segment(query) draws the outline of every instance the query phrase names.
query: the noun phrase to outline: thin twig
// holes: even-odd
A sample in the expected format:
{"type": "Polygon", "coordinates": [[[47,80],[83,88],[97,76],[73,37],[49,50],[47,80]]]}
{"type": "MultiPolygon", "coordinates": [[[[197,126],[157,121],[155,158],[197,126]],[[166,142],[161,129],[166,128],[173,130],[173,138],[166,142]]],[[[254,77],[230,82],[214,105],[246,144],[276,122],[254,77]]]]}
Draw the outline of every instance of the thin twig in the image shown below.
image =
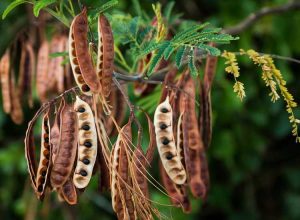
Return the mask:
{"type": "Polygon", "coordinates": [[[280,6],[270,7],[265,7],[251,14],[239,23],[237,25],[224,29],[223,32],[228,34],[235,35],[236,35],[242,32],[251,26],[263,17],[274,14],[280,14],[293,10],[300,10],[300,1],[293,1],[286,4],[280,6]]]}

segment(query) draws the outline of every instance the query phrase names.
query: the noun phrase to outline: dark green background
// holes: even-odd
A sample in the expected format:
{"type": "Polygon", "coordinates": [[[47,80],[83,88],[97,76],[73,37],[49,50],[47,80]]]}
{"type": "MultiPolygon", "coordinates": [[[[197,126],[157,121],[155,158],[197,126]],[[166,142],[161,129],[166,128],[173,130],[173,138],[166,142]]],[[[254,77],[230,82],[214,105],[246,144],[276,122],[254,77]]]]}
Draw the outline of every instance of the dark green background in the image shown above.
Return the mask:
{"type": "MultiPolygon", "coordinates": [[[[204,205],[198,200],[193,201],[193,212],[188,215],[183,214],[179,209],[160,206],[160,210],[174,219],[300,219],[300,145],[295,143],[282,100],[275,104],[270,103],[269,92],[264,86],[259,69],[246,59],[239,58],[241,69],[241,75],[240,80],[245,83],[246,98],[242,104],[233,92],[233,80],[224,73],[224,59],[219,59],[217,75],[212,92],[213,114],[213,137],[212,144],[208,152],[211,181],[211,189],[207,201],[204,205]]],[[[78,206],[70,207],[57,203],[55,197],[51,198],[51,202],[42,203],[36,201],[28,180],[27,170],[24,154],[23,140],[28,121],[32,118],[35,110],[25,110],[26,116],[25,122],[21,127],[14,124],[0,107],[0,219],[20,219],[25,217],[29,219],[114,219],[109,198],[105,195],[100,195],[96,190],[97,181],[94,179],[91,185],[81,198],[78,206]]],[[[279,15],[265,17],[250,28],[239,35],[240,39],[225,48],[231,51],[237,51],[241,48],[248,49],[252,48],[260,52],[283,55],[300,59],[300,11],[294,11],[279,15]]],[[[178,0],[175,5],[175,11],[183,13],[184,18],[192,19],[200,21],[208,21],[217,26],[226,27],[236,24],[249,14],[265,6],[274,6],[288,2],[283,0],[254,0],[204,0],[200,1],[186,0],[178,0]]],[[[0,55],[4,50],[20,28],[27,24],[25,7],[19,7],[4,20],[0,20],[0,55]]],[[[299,83],[300,77],[299,64],[276,60],[277,65],[288,82],[288,86],[296,101],[300,103],[300,91],[299,83]]],[[[129,13],[133,12],[130,1],[121,0],[118,9],[129,13]]],[[[164,195],[152,190],[153,199],[166,204],[168,200],[164,195]]],[[[152,1],[143,0],[142,5],[143,9],[150,11],[152,1]]],[[[0,12],[2,12],[9,0],[0,0],[0,12]]],[[[155,161],[151,174],[158,176],[155,161]]],[[[168,1],[160,1],[164,4],[168,1]]]]}

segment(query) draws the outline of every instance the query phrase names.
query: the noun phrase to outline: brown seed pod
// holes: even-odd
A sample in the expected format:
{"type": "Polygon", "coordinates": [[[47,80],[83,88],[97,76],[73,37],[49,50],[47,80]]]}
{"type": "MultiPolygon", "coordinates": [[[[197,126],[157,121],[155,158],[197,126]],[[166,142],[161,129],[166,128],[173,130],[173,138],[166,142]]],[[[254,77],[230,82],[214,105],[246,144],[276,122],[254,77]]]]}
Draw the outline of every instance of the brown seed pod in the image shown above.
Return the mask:
{"type": "Polygon", "coordinates": [[[62,187],[58,189],[58,192],[68,204],[73,205],[77,204],[77,194],[75,186],[71,179],[68,179],[62,187]]]}
{"type": "Polygon", "coordinates": [[[169,97],[167,97],[165,101],[158,105],[155,112],[154,117],[154,122],[156,137],[156,141],[159,154],[163,165],[167,173],[171,179],[175,184],[181,185],[185,183],[186,179],[186,173],[181,161],[175,145],[175,140],[173,135],[172,114],[172,110],[171,106],[169,102],[169,97]]]}
{"type": "Polygon", "coordinates": [[[60,118],[62,110],[65,105],[65,101],[63,97],[60,102],[60,104],[58,110],[57,110],[53,126],[52,126],[50,134],[51,136],[50,142],[51,146],[52,154],[52,162],[54,165],[54,162],[58,153],[59,149],[60,139],[60,122],[61,118],[60,118]]]}
{"type": "Polygon", "coordinates": [[[15,76],[13,72],[11,74],[10,85],[11,83],[10,87],[11,91],[10,90],[11,98],[11,111],[10,113],[12,121],[16,124],[22,124],[24,118],[21,103],[21,97],[20,93],[19,88],[16,88],[15,83],[15,76]]]}
{"type": "Polygon", "coordinates": [[[200,133],[197,122],[197,118],[195,108],[195,85],[192,78],[190,76],[188,71],[184,75],[185,80],[183,89],[185,91],[181,93],[180,102],[180,111],[184,112],[182,118],[183,137],[184,143],[183,142],[186,168],[189,176],[189,183],[192,194],[196,197],[204,198],[206,195],[206,189],[202,179],[201,168],[201,154],[204,150],[202,139],[200,133]]]}
{"type": "Polygon", "coordinates": [[[134,206],[132,200],[131,195],[126,186],[126,184],[130,184],[131,181],[128,174],[128,161],[129,159],[127,155],[127,150],[126,148],[130,147],[131,141],[132,140],[131,121],[129,121],[121,130],[114,148],[113,147],[112,161],[111,186],[112,206],[114,210],[117,214],[119,219],[129,218],[134,215],[134,206]]]}
{"type": "Polygon", "coordinates": [[[33,107],[32,86],[34,75],[35,57],[33,48],[32,44],[29,41],[22,44],[22,48],[20,62],[20,66],[18,82],[19,94],[19,99],[22,100],[22,99],[26,100],[27,99],[23,97],[27,94],[28,103],[29,107],[33,107]]]}
{"type": "Polygon", "coordinates": [[[202,151],[200,155],[201,167],[201,177],[205,186],[206,190],[206,193],[204,199],[206,199],[207,193],[210,187],[210,177],[209,172],[208,163],[205,151],[203,151],[203,153],[202,151]]]}
{"type": "Polygon", "coordinates": [[[212,133],[212,117],[211,96],[211,88],[216,69],[216,68],[218,57],[208,56],[206,62],[205,70],[204,74],[203,83],[200,82],[201,88],[201,93],[200,100],[202,105],[200,107],[200,116],[198,121],[199,123],[199,127],[202,134],[203,142],[206,149],[209,147],[211,141],[212,133]]]}
{"type": "Polygon", "coordinates": [[[75,159],[77,146],[77,118],[76,114],[73,109],[73,105],[67,104],[62,109],[60,125],[60,139],[59,150],[55,160],[53,166],[50,179],[51,181],[51,185],[56,188],[60,187],[66,182],[70,175],[72,170],[75,159]]]}
{"type": "Polygon", "coordinates": [[[184,185],[178,185],[174,184],[172,180],[170,179],[163,166],[161,162],[159,162],[159,166],[160,174],[163,186],[165,187],[166,191],[170,198],[172,204],[176,206],[177,207],[182,207],[182,208],[185,213],[189,213],[191,210],[191,206],[187,192],[184,185]]]}
{"type": "MultiPolygon", "coordinates": [[[[57,92],[62,93],[64,90],[63,86],[64,68],[62,64],[63,60],[63,56],[57,56],[59,57],[54,57],[49,59],[48,72],[48,89],[53,92],[57,92]]],[[[55,35],[52,39],[52,40],[50,44],[50,54],[64,52],[65,48],[65,42],[66,40],[64,36],[60,35],[55,35]]]]}
{"type": "Polygon", "coordinates": [[[41,44],[41,45],[38,51],[37,59],[36,83],[37,93],[41,101],[41,102],[45,102],[47,99],[48,79],[48,69],[49,57],[48,59],[49,53],[49,44],[47,40],[44,40],[41,44]]]}
{"type": "Polygon", "coordinates": [[[10,91],[11,93],[10,85],[11,87],[10,78],[10,54],[9,50],[6,50],[5,54],[3,56],[0,61],[0,75],[2,92],[2,96],[4,112],[8,114],[9,113],[11,112],[12,107],[11,100],[11,96],[10,91]]]}
{"type": "Polygon", "coordinates": [[[108,97],[111,91],[111,89],[114,61],[114,42],[112,30],[108,20],[107,19],[103,14],[99,14],[98,25],[98,47],[97,70],[97,75],[100,81],[102,88],[102,92],[105,97],[108,97]]]}
{"type": "Polygon", "coordinates": [[[78,132],[78,143],[77,162],[73,179],[74,185],[78,188],[85,188],[88,184],[92,175],[93,170],[97,155],[97,134],[95,125],[95,121],[92,110],[88,104],[82,100],[76,95],[76,100],[74,105],[74,109],[77,113],[79,131],[78,132]]]}
{"type": "MultiPolygon", "coordinates": [[[[74,18],[74,19],[71,26],[72,27],[71,31],[73,31],[74,41],[74,45],[70,45],[74,48],[75,47],[76,54],[74,57],[78,58],[77,59],[78,64],[80,68],[80,71],[84,80],[89,87],[93,93],[99,93],[101,90],[101,85],[99,81],[95,70],[93,64],[92,58],[90,54],[89,53],[89,47],[87,39],[88,27],[87,15],[87,11],[85,7],[82,12],[74,18]]],[[[82,90],[86,91],[85,89],[82,90]]]]}
{"type": "Polygon", "coordinates": [[[50,141],[51,140],[50,131],[49,110],[44,116],[42,122],[41,144],[40,158],[39,165],[37,170],[36,181],[37,192],[36,192],[39,199],[41,199],[44,197],[45,191],[48,181],[49,175],[49,171],[51,164],[51,154],[52,156],[50,141]]]}

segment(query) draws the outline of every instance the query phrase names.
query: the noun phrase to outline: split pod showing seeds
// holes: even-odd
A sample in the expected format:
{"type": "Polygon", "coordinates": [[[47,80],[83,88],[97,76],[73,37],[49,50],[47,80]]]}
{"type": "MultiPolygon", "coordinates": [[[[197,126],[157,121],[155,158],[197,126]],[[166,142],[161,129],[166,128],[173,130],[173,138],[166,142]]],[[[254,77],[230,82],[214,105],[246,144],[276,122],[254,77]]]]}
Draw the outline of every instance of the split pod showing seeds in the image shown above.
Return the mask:
{"type": "Polygon", "coordinates": [[[93,170],[94,166],[97,156],[97,134],[95,125],[95,121],[91,107],[77,96],[74,104],[74,108],[77,114],[78,122],[78,142],[77,163],[73,179],[74,184],[78,188],[85,188],[88,184],[92,175],[93,170]]]}
{"type": "Polygon", "coordinates": [[[101,89],[101,86],[95,71],[91,55],[89,53],[89,48],[87,36],[88,30],[87,11],[85,7],[84,9],[80,14],[75,17],[71,25],[69,37],[69,51],[71,64],[73,72],[76,82],[82,91],[88,95],[89,90],[94,93],[99,93],[101,89]]]}
{"type": "Polygon", "coordinates": [[[102,88],[102,92],[105,97],[108,97],[111,91],[112,77],[113,73],[114,59],[114,42],[112,30],[108,20],[107,19],[102,13],[99,17],[98,22],[98,39],[99,37],[98,45],[98,49],[97,70],[97,74],[99,78],[102,88]]]}
{"type": "Polygon", "coordinates": [[[62,186],[68,179],[72,171],[73,165],[75,160],[77,145],[77,118],[76,114],[73,109],[73,106],[69,104],[65,104],[63,108],[61,113],[60,128],[60,140],[58,152],[52,168],[50,180],[53,187],[58,188],[62,186]]]}
{"type": "Polygon", "coordinates": [[[181,161],[180,156],[176,148],[175,144],[175,140],[173,134],[172,117],[172,110],[171,106],[169,102],[169,97],[167,97],[164,102],[163,102],[157,106],[154,116],[154,122],[156,137],[156,141],[159,154],[164,168],[172,181],[176,184],[181,185],[185,183],[186,179],[186,172],[181,161]]]}
{"type": "Polygon", "coordinates": [[[48,181],[51,161],[51,157],[52,151],[51,153],[50,136],[50,130],[49,113],[49,109],[48,111],[44,116],[42,122],[41,144],[40,157],[40,159],[36,177],[37,195],[39,199],[43,198],[48,181]]]}

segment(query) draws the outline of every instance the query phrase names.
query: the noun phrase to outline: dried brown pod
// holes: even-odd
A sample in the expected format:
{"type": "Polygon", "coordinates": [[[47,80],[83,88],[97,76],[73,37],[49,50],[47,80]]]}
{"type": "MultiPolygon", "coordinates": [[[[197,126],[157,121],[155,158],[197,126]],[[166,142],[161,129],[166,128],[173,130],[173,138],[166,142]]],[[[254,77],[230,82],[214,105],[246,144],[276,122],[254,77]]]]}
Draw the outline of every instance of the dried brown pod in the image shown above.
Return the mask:
{"type": "Polygon", "coordinates": [[[154,122],[156,137],[156,141],[159,154],[163,165],[167,173],[171,179],[175,184],[181,185],[185,183],[186,179],[186,172],[181,162],[180,157],[177,151],[175,144],[175,140],[173,134],[172,110],[171,106],[169,102],[169,96],[167,96],[166,100],[157,106],[154,116],[154,122]]]}
{"type": "Polygon", "coordinates": [[[60,122],[61,118],[60,118],[62,110],[65,105],[65,100],[63,97],[60,102],[60,104],[55,116],[54,122],[50,133],[51,137],[50,141],[52,153],[52,162],[53,164],[55,160],[59,150],[60,138],[60,122]]]}
{"type": "MultiPolygon", "coordinates": [[[[77,61],[80,68],[80,71],[84,80],[89,87],[92,92],[95,93],[99,93],[101,90],[101,85],[99,81],[95,70],[93,64],[92,58],[90,54],[89,53],[89,48],[87,36],[88,30],[87,11],[85,7],[82,12],[74,18],[74,19],[71,26],[72,27],[71,31],[73,32],[74,40],[74,45],[70,45],[75,48],[76,54],[77,61]]],[[[85,89],[82,90],[86,91],[85,89]]]]}
{"type": "Polygon", "coordinates": [[[49,44],[47,40],[44,40],[41,44],[40,49],[39,47],[37,58],[36,77],[36,83],[37,93],[41,101],[41,102],[45,102],[47,99],[48,79],[48,74],[49,54],[49,44]]]}
{"type": "Polygon", "coordinates": [[[10,113],[12,108],[11,100],[11,96],[10,91],[11,93],[10,85],[11,87],[10,78],[10,53],[8,49],[7,49],[2,57],[0,61],[0,75],[2,92],[3,108],[5,113],[10,113]]]}
{"type": "Polygon", "coordinates": [[[98,24],[98,46],[97,67],[97,71],[96,71],[102,87],[102,92],[105,97],[108,97],[111,91],[112,77],[113,73],[114,61],[114,40],[111,26],[110,26],[109,22],[106,17],[102,14],[99,15],[98,24]]]}
{"type": "Polygon", "coordinates": [[[194,196],[204,198],[206,195],[206,189],[202,179],[201,168],[201,154],[204,150],[202,139],[200,132],[198,127],[197,118],[195,107],[195,84],[188,71],[184,73],[185,80],[183,88],[184,92],[181,93],[180,100],[180,111],[184,112],[182,118],[183,142],[185,161],[187,172],[189,177],[188,179],[191,191],[194,196]]]}
{"type": "Polygon", "coordinates": [[[36,176],[36,182],[37,192],[36,192],[39,199],[42,199],[44,196],[46,187],[48,182],[50,166],[52,161],[51,156],[52,155],[50,141],[51,140],[50,131],[49,110],[45,113],[42,122],[41,145],[40,156],[40,158],[36,176]]]}
{"type": "Polygon", "coordinates": [[[72,170],[75,159],[77,147],[77,118],[76,114],[73,109],[73,105],[67,104],[63,108],[61,113],[60,128],[60,141],[58,153],[54,162],[52,170],[50,179],[51,181],[51,185],[56,188],[60,187],[66,182],[70,175],[72,170]]]}
{"type": "Polygon", "coordinates": [[[128,157],[126,148],[130,147],[132,138],[131,123],[131,119],[126,125],[122,127],[116,143],[113,149],[112,158],[111,184],[112,207],[120,219],[126,219],[134,216],[134,207],[131,196],[130,192],[127,188],[126,184],[130,184],[131,181],[128,174],[128,162],[129,158],[128,157]]]}
{"type": "MultiPolygon", "coordinates": [[[[52,92],[57,92],[62,93],[64,90],[63,85],[64,71],[64,67],[62,64],[64,59],[63,56],[56,56],[58,57],[53,57],[49,59],[48,72],[48,90],[52,92]]],[[[65,43],[66,39],[65,36],[58,34],[53,37],[50,44],[50,54],[59,53],[60,53],[64,52],[65,48],[65,43]]]]}
{"type": "Polygon", "coordinates": [[[213,56],[208,56],[206,62],[205,70],[204,75],[203,82],[204,83],[200,82],[201,88],[200,86],[201,92],[200,101],[201,101],[199,122],[199,127],[202,134],[203,142],[206,149],[209,147],[211,141],[212,133],[212,117],[211,96],[211,88],[216,69],[217,62],[218,58],[213,56]]]}
{"type": "Polygon", "coordinates": [[[28,41],[22,43],[21,56],[20,61],[19,76],[18,80],[19,98],[20,100],[25,99],[26,101],[25,94],[27,95],[28,103],[29,107],[33,108],[33,104],[32,89],[34,76],[35,56],[32,43],[28,41]]]}
{"type": "Polygon", "coordinates": [[[95,121],[92,110],[88,103],[87,103],[82,100],[76,95],[76,100],[74,104],[74,110],[76,111],[78,120],[78,129],[79,127],[78,136],[78,144],[77,161],[75,171],[73,178],[74,185],[78,188],[85,188],[88,184],[92,175],[93,170],[95,163],[97,155],[97,134],[95,125],[95,121]]]}
{"type": "Polygon", "coordinates": [[[11,92],[10,90],[11,98],[11,110],[10,114],[12,121],[16,124],[20,124],[22,123],[24,118],[21,103],[21,97],[19,88],[16,87],[15,82],[15,76],[12,69],[10,83],[11,84],[10,86],[11,92]]]}
{"type": "Polygon", "coordinates": [[[159,166],[160,174],[163,186],[165,187],[166,191],[170,198],[172,204],[176,206],[177,207],[182,207],[182,208],[185,213],[189,213],[191,210],[191,206],[187,192],[184,185],[177,185],[170,179],[163,166],[161,162],[159,162],[159,166]]]}
{"type": "Polygon", "coordinates": [[[77,194],[75,186],[72,180],[73,179],[68,179],[61,188],[58,189],[58,192],[68,204],[73,205],[77,204],[77,194]]]}

